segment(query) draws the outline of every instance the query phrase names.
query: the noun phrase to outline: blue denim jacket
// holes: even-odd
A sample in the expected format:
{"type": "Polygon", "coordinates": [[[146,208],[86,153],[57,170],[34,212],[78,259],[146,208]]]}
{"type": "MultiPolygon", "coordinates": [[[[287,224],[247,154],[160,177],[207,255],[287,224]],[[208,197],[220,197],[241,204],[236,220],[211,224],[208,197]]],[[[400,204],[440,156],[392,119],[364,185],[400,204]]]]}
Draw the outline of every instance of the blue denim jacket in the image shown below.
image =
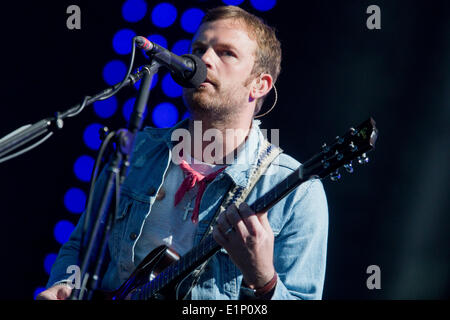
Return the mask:
{"type": "MultiPolygon", "coordinates": [[[[274,250],[274,265],[279,278],[272,299],[321,299],[324,282],[326,259],[328,228],[328,210],[326,196],[320,180],[309,180],[301,185],[269,210],[268,218],[275,237],[274,250]]],[[[134,248],[141,235],[145,219],[149,213],[172,157],[172,147],[171,134],[175,128],[186,127],[188,121],[182,121],[174,127],[165,129],[147,127],[137,135],[132,156],[130,169],[127,177],[122,185],[118,212],[108,242],[110,261],[101,283],[102,289],[113,290],[119,287],[129,276],[137,265],[134,255],[134,248]]],[[[229,166],[208,185],[201,201],[198,226],[193,245],[198,244],[216,211],[220,205],[227,190],[233,185],[247,186],[250,170],[256,161],[254,157],[241,162],[240,156],[255,155],[264,137],[259,127],[259,121],[255,120],[248,138],[235,163],[229,166]]],[[[188,297],[192,299],[212,299],[219,300],[253,298],[252,292],[241,285],[243,275],[230,259],[225,250],[221,249],[210,260],[196,285],[188,297]]],[[[282,152],[270,166],[267,174],[262,176],[246,200],[249,205],[300,166],[300,163],[282,152]]],[[[78,251],[84,217],[84,213],[69,240],[63,245],[53,266],[47,287],[68,278],[67,266],[78,264],[78,251]]],[[[105,175],[101,174],[95,186],[105,183],[105,175]]]]}

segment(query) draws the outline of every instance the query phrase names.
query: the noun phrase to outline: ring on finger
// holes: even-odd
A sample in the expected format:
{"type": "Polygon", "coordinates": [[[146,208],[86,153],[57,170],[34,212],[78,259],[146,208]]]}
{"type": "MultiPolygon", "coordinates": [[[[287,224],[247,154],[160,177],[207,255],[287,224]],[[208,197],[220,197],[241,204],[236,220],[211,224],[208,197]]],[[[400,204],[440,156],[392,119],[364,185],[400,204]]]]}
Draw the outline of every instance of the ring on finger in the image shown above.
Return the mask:
{"type": "Polygon", "coordinates": [[[232,227],[230,227],[225,231],[224,235],[227,235],[233,231],[235,229],[232,227]]]}

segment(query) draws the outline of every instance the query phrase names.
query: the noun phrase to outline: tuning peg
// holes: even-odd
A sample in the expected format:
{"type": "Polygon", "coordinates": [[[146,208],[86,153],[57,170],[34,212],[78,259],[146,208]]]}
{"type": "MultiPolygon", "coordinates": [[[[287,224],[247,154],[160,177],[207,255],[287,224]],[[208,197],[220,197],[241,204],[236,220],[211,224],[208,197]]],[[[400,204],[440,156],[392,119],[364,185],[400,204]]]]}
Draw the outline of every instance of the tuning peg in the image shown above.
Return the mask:
{"type": "Polygon", "coordinates": [[[349,130],[350,134],[353,136],[357,134],[357,130],[355,128],[351,127],[349,130]]]}
{"type": "Polygon", "coordinates": [[[328,153],[330,149],[329,145],[328,147],[326,143],[323,143],[322,147],[322,151],[325,153],[328,153]]]}
{"type": "Polygon", "coordinates": [[[330,163],[329,162],[325,160],[321,160],[321,163],[324,169],[327,169],[329,167],[330,163]]]}
{"type": "Polygon", "coordinates": [[[369,162],[369,158],[367,157],[366,153],[361,154],[363,155],[357,157],[358,163],[361,164],[367,164],[369,162]]]}
{"type": "Polygon", "coordinates": [[[344,138],[339,136],[336,136],[336,143],[340,145],[341,144],[344,142],[344,138]]]}
{"type": "Polygon", "coordinates": [[[357,151],[358,148],[356,148],[358,147],[354,145],[353,141],[352,140],[349,145],[351,152],[353,152],[357,151]]]}
{"type": "Polygon", "coordinates": [[[348,173],[353,173],[354,169],[352,165],[352,164],[351,160],[348,164],[344,164],[344,167],[348,173]]]}
{"type": "Polygon", "coordinates": [[[335,182],[336,181],[338,181],[341,177],[341,176],[338,170],[336,170],[336,171],[330,174],[330,179],[335,182]]]}

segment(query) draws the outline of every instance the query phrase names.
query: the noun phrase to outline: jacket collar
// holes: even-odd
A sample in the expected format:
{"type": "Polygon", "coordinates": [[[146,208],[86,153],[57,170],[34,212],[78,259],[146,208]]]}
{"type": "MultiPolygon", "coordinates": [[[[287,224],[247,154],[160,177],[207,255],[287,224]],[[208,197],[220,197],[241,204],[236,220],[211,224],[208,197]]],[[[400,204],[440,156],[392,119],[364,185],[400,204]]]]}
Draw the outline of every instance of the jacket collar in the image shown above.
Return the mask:
{"type": "MultiPolygon", "coordinates": [[[[259,126],[262,121],[253,119],[252,126],[245,142],[239,149],[238,153],[233,162],[227,166],[227,168],[217,177],[219,178],[223,175],[229,176],[235,184],[245,188],[248,185],[250,176],[257,163],[257,156],[260,151],[261,142],[264,138],[259,126]]],[[[181,128],[187,129],[189,124],[188,119],[184,119],[171,128],[158,128],[148,127],[144,128],[144,132],[148,134],[154,140],[164,142],[170,150],[174,147],[174,143],[171,138],[174,130],[181,128]]]]}

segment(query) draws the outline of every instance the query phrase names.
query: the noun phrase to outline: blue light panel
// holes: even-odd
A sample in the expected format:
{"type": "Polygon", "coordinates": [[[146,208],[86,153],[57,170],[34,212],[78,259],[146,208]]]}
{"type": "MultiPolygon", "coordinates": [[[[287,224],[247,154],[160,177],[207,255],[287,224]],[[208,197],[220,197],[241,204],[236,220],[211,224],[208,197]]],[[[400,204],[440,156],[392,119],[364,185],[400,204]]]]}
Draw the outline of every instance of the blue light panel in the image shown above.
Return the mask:
{"type": "Polygon", "coordinates": [[[98,150],[102,142],[100,138],[100,129],[104,127],[103,126],[97,123],[93,123],[86,127],[86,128],[83,134],[83,139],[85,143],[90,149],[94,150],[98,150]]]}
{"type": "Polygon", "coordinates": [[[153,34],[147,37],[148,40],[157,44],[167,49],[168,45],[168,43],[165,37],[159,34],[153,34]]]}
{"type": "Polygon", "coordinates": [[[82,181],[84,182],[88,182],[91,180],[91,176],[95,161],[92,157],[86,155],[82,155],[75,161],[74,166],[74,172],[77,178],[82,181]]]}
{"type": "Polygon", "coordinates": [[[187,10],[182,14],[181,21],[181,25],[183,29],[187,32],[191,33],[195,33],[197,30],[200,24],[201,20],[205,14],[201,9],[196,8],[192,8],[187,10]]]}
{"type": "Polygon", "coordinates": [[[177,17],[177,11],[176,7],[169,3],[161,3],[157,5],[153,9],[152,13],[151,18],[154,25],[161,28],[165,28],[171,26],[175,21],[177,17]]]}
{"type": "Polygon", "coordinates": [[[173,126],[178,120],[178,111],[176,107],[171,103],[166,102],[158,105],[153,109],[152,116],[153,123],[154,123],[156,127],[165,128],[173,126]]]}
{"type": "Polygon", "coordinates": [[[142,0],[128,0],[123,4],[122,9],[122,15],[125,20],[129,22],[137,22],[144,18],[146,14],[147,10],[147,5],[146,1],[142,0]]]}
{"type": "Polygon", "coordinates": [[[136,35],[136,34],[133,30],[127,29],[123,29],[116,32],[116,33],[113,37],[113,47],[115,51],[119,54],[123,55],[131,53],[132,45],[132,40],[136,35]]]}
{"type": "Polygon", "coordinates": [[[168,73],[163,77],[162,82],[162,89],[165,94],[169,97],[173,98],[180,97],[182,94],[182,87],[174,81],[170,73],[168,73]]]}
{"type": "Polygon", "coordinates": [[[105,100],[99,100],[93,103],[94,110],[97,115],[102,118],[108,118],[112,116],[113,116],[117,109],[117,100],[116,96],[113,96],[105,100]]]}
{"type": "Polygon", "coordinates": [[[65,193],[64,198],[64,204],[67,210],[72,213],[78,214],[82,213],[85,209],[86,199],[87,198],[84,191],[78,188],[71,188],[65,193]]]}
{"type": "Polygon", "coordinates": [[[250,2],[255,9],[261,11],[267,11],[273,8],[276,4],[276,0],[250,0],[250,2]]]}
{"type": "Polygon", "coordinates": [[[103,69],[102,75],[106,83],[112,86],[122,81],[126,75],[127,73],[127,67],[122,61],[118,60],[113,60],[109,62],[108,62],[103,69]]]}
{"type": "Polygon", "coordinates": [[[72,223],[66,220],[61,220],[55,225],[54,232],[54,236],[57,241],[61,244],[63,244],[68,241],[71,234],[75,227],[72,223]]]}
{"type": "Polygon", "coordinates": [[[177,55],[181,55],[186,54],[190,52],[190,49],[191,41],[186,39],[182,39],[174,43],[174,44],[172,47],[172,52],[177,55]]]}
{"type": "Polygon", "coordinates": [[[230,5],[234,5],[236,6],[241,4],[244,0],[222,0],[224,4],[230,5]]]}

